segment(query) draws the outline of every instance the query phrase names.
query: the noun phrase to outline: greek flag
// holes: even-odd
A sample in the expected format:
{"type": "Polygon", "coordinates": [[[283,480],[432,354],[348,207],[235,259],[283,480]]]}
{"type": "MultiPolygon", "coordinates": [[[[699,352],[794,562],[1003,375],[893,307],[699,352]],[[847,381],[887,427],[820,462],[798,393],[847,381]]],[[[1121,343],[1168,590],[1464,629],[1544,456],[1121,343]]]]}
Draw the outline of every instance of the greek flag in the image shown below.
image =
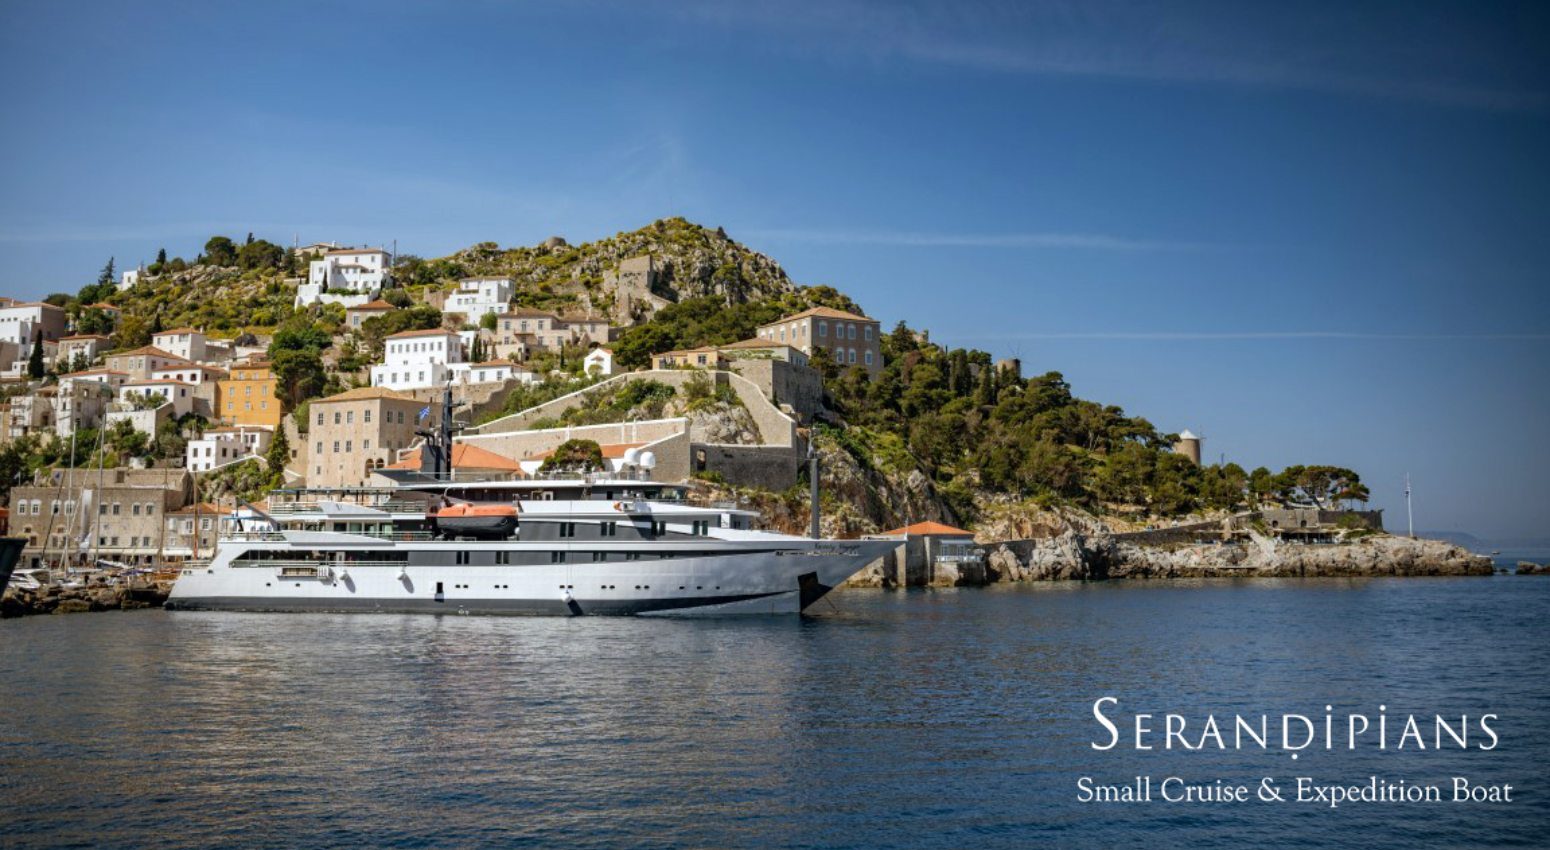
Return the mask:
{"type": "Polygon", "coordinates": [[[424,420],[429,414],[431,409],[428,405],[422,409],[417,416],[417,420],[424,420]]]}

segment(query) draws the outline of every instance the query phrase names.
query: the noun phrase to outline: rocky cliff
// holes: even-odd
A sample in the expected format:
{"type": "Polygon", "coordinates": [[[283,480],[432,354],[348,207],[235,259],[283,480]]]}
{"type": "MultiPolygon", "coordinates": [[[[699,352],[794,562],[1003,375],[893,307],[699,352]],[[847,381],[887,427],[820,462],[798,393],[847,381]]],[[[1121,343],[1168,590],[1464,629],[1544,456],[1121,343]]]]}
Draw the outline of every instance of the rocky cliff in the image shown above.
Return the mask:
{"type": "Polygon", "coordinates": [[[1153,547],[1124,542],[1106,534],[1088,536],[1071,531],[1049,538],[988,545],[988,578],[992,581],[1017,581],[1143,578],[1373,576],[1490,575],[1493,571],[1491,560],[1444,541],[1412,539],[1382,535],[1339,544],[1315,545],[1281,543],[1260,536],[1248,544],[1153,547]]]}

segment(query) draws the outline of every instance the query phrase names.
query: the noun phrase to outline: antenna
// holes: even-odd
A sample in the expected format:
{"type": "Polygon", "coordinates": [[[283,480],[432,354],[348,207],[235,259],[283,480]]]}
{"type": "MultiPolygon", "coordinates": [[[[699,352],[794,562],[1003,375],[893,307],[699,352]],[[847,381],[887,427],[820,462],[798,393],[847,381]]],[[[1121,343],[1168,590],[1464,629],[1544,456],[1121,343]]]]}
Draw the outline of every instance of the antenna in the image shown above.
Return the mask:
{"type": "Polygon", "coordinates": [[[1411,491],[1410,476],[1406,472],[1404,494],[1406,502],[1408,530],[1409,536],[1412,540],[1415,536],[1414,530],[1413,515],[1411,501],[1411,491]]]}

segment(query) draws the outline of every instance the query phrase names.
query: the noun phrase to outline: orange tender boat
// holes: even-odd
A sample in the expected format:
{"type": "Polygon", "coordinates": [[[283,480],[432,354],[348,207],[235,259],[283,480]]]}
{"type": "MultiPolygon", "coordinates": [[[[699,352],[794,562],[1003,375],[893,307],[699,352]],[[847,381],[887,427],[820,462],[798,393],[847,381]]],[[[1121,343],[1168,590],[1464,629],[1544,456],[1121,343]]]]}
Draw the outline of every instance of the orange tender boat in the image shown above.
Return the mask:
{"type": "Polygon", "coordinates": [[[449,536],[471,537],[479,539],[508,539],[516,532],[518,525],[518,511],[514,505],[482,505],[460,504],[441,508],[434,514],[437,530],[449,536]]]}

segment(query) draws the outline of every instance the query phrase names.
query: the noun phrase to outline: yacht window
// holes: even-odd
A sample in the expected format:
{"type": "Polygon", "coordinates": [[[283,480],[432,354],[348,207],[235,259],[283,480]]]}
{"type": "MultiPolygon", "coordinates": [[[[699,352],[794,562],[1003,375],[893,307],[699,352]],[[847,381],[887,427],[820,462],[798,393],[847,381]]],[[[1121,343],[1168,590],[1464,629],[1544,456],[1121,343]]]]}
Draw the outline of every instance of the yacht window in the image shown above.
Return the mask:
{"type": "Polygon", "coordinates": [[[656,536],[666,535],[667,525],[665,521],[652,521],[651,533],[656,536]]]}
{"type": "Polygon", "coordinates": [[[563,551],[551,551],[551,563],[562,563],[566,561],[566,553],[563,551]]]}
{"type": "Polygon", "coordinates": [[[601,526],[601,536],[606,537],[613,537],[617,535],[617,522],[604,522],[601,526]]]}
{"type": "Polygon", "coordinates": [[[575,531],[575,522],[560,522],[559,536],[562,538],[572,538],[576,536],[575,531]]]}

